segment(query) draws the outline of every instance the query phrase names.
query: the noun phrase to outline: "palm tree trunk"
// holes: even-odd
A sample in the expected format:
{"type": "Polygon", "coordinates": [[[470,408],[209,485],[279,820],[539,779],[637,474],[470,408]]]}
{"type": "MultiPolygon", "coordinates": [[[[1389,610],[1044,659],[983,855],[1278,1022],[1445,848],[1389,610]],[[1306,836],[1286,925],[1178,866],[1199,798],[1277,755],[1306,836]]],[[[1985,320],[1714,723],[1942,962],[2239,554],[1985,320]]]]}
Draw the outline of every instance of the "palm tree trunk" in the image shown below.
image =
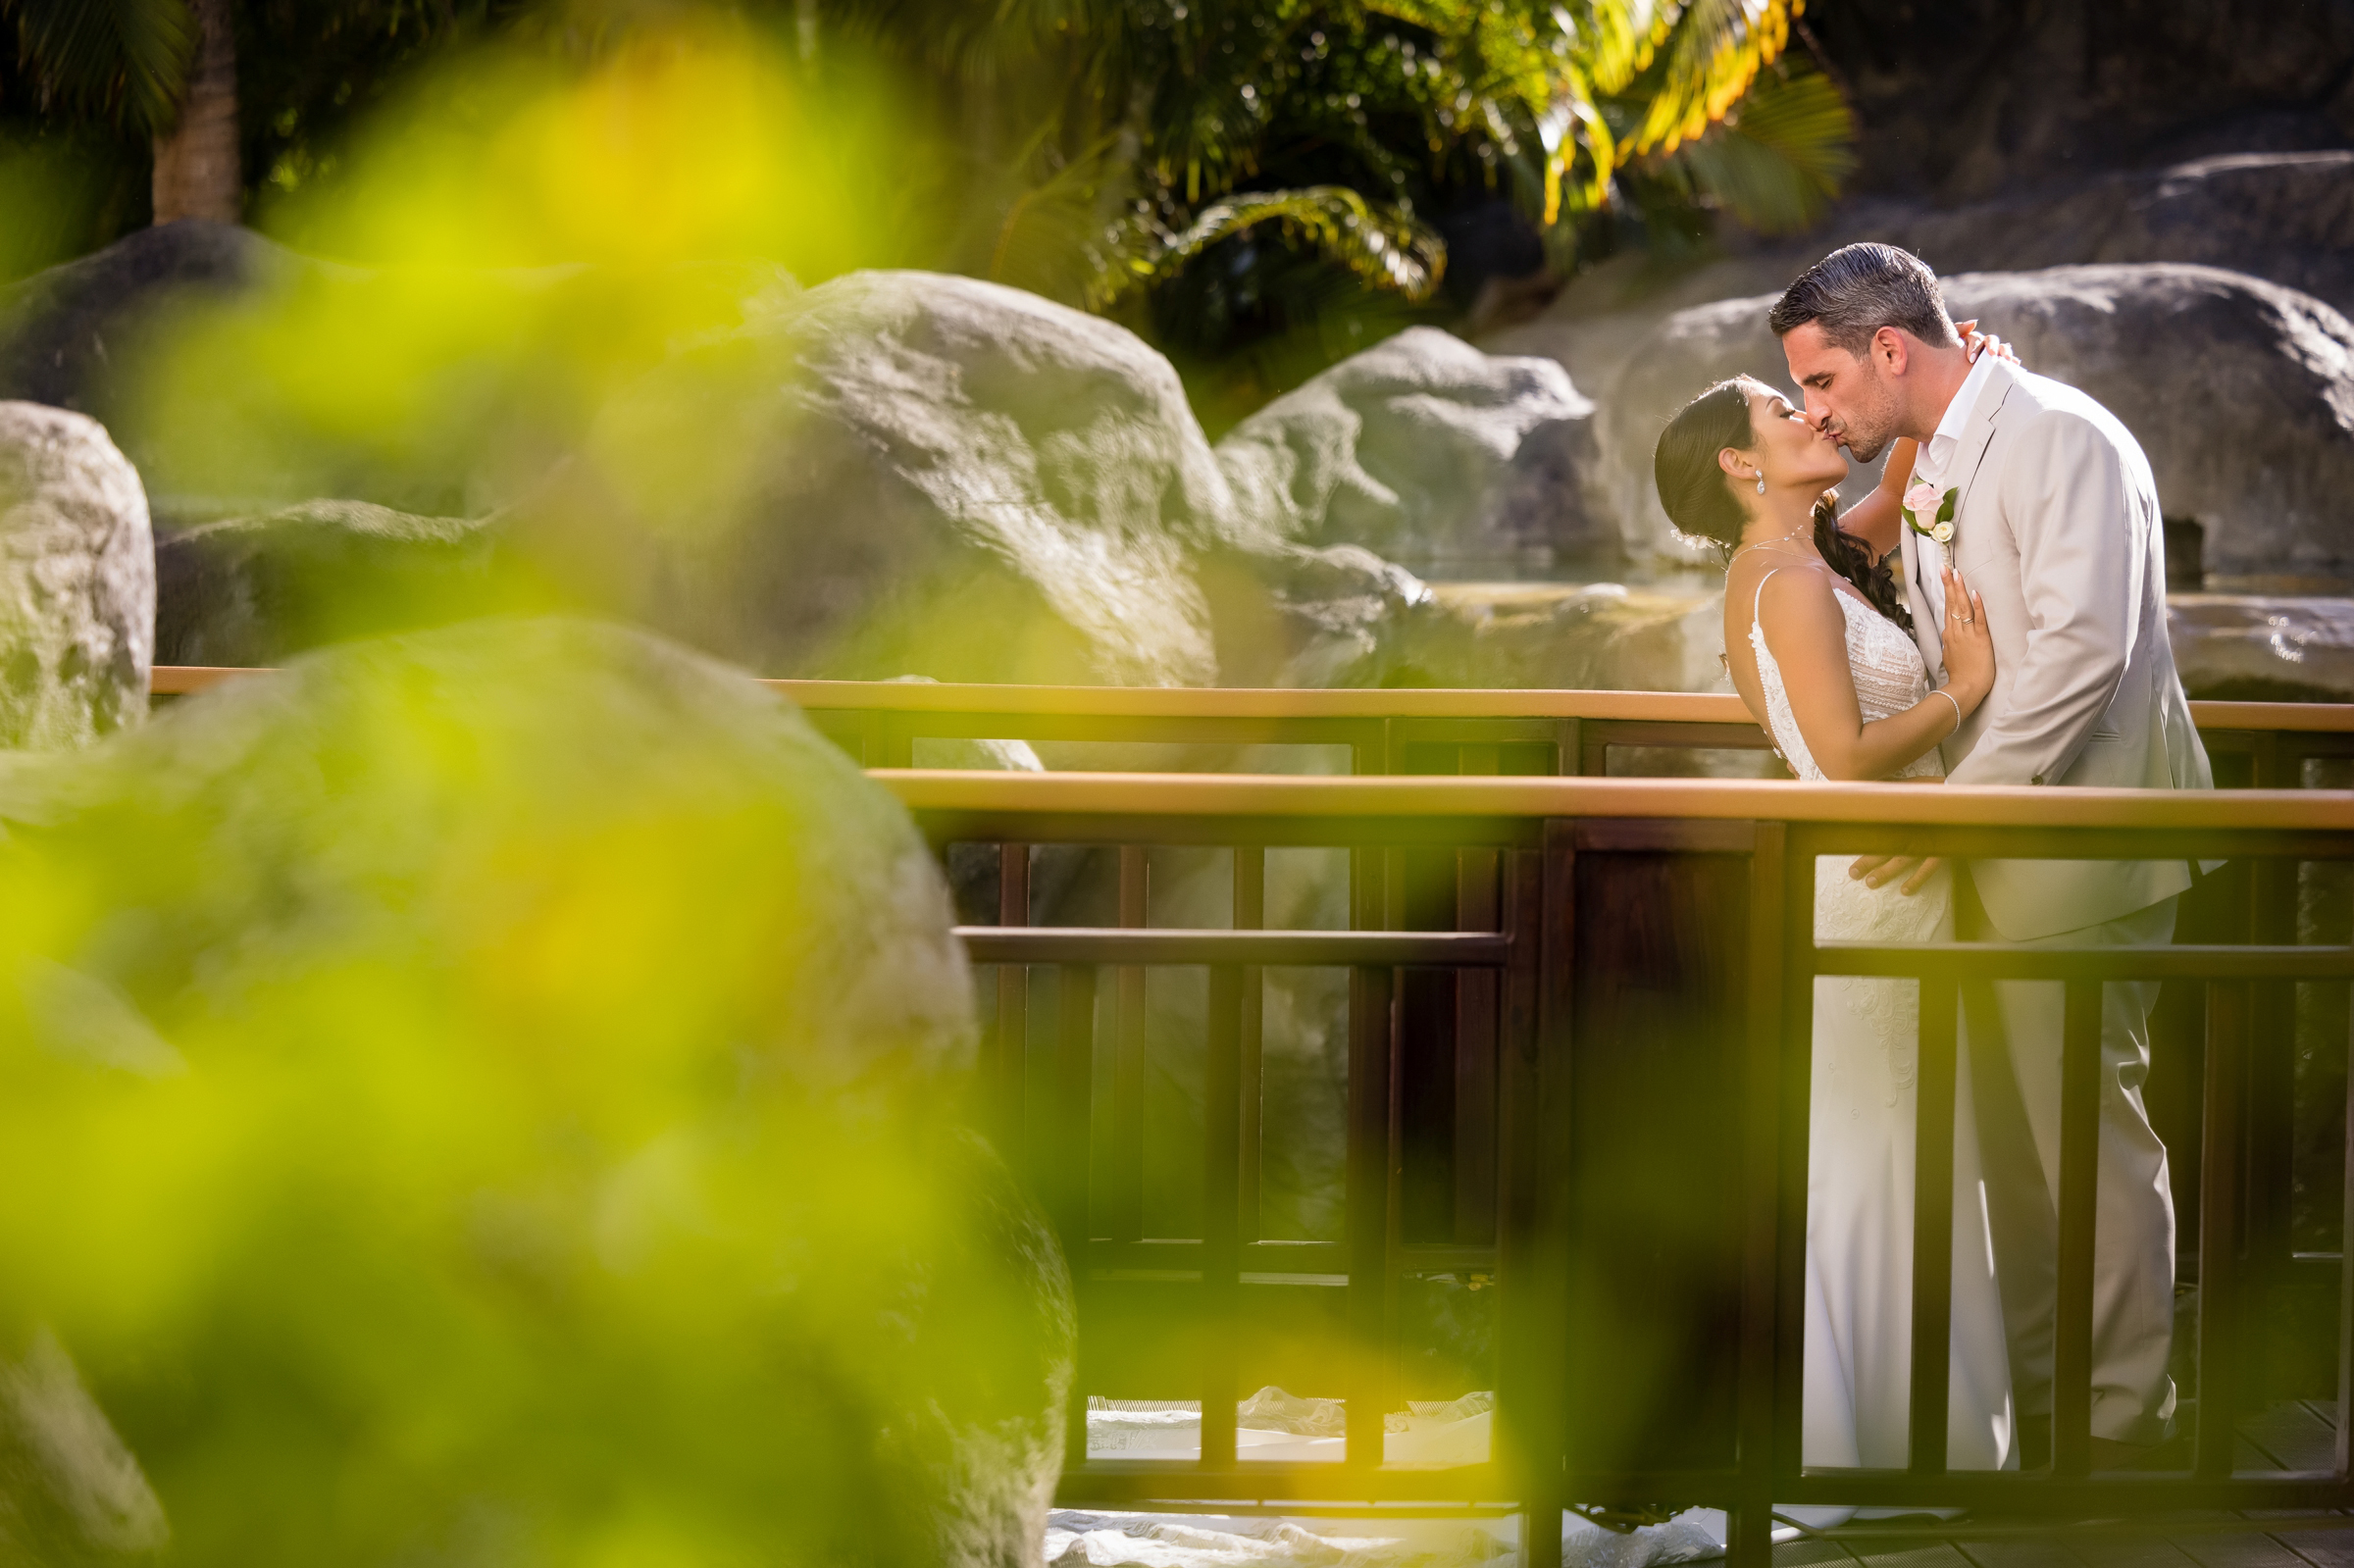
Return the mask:
{"type": "Polygon", "coordinates": [[[157,226],[187,217],[233,224],[239,221],[242,195],[231,0],[187,0],[200,31],[176,126],[154,137],[153,221],[157,226]]]}

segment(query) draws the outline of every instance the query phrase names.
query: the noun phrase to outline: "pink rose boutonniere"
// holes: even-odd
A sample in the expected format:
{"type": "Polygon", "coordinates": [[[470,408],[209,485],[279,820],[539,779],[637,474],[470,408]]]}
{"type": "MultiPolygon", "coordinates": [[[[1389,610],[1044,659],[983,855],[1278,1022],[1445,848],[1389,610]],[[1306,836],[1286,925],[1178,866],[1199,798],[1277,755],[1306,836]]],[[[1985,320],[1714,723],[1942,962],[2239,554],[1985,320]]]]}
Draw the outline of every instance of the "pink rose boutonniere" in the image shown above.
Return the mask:
{"type": "Polygon", "coordinates": [[[1942,545],[1950,542],[1955,532],[1953,521],[1958,501],[1958,488],[1950,487],[1940,493],[1935,486],[1924,481],[1915,481],[1904,492],[1902,510],[1906,522],[1916,532],[1931,538],[1942,545]]]}

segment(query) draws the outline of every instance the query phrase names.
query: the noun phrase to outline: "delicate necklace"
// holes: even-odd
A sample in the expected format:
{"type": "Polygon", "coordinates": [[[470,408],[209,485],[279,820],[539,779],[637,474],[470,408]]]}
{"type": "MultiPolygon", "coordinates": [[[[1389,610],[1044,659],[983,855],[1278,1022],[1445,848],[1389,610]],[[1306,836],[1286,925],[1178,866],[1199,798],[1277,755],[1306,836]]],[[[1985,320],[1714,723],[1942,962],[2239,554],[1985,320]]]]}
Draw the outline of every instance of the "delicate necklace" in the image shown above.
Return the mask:
{"type": "Polygon", "coordinates": [[[1813,531],[1813,522],[1811,518],[1809,523],[1784,534],[1739,546],[1732,552],[1736,556],[1749,550],[1787,542],[1813,531]]]}

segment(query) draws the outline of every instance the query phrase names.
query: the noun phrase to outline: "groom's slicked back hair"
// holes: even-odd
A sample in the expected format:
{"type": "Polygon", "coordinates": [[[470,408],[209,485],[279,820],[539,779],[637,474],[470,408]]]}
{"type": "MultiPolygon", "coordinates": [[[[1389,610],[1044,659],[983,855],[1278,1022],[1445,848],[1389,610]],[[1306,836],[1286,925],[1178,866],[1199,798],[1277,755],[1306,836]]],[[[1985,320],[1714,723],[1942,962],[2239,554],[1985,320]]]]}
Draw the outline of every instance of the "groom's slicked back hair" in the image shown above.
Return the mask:
{"type": "Polygon", "coordinates": [[[1806,271],[1789,287],[1769,312],[1769,324],[1777,338],[1810,322],[1816,323],[1828,342],[1861,360],[1874,335],[1882,327],[1895,327],[1931,345],[1953,345],[1959,340],[1948,315],[1936,278],[1926,265],[1899,247],[1865,241],[1840,248],[1806,271]]]}

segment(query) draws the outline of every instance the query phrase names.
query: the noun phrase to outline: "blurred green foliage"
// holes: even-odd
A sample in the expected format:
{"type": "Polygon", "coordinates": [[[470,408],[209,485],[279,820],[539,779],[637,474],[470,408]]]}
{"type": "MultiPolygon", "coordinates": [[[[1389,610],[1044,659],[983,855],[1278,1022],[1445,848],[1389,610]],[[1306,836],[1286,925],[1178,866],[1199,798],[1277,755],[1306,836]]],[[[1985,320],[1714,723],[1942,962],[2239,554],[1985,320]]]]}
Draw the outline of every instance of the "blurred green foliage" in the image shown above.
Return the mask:
{"type": "Polygon", "coordinates": [[[74,1562],[160,1516],[183,1564],[938,1564],[1032,1550],[1056,1458],[1069,1299],[1053,1244],[991,1153],[957,1124],[971,1043],[970,989],[937,873],[901,811],[778,701],[749,682],[636,634],[563,623],[487,622],[403,641],[356,644],[199,700],[93,753],[16,764],[0,782],[9,897],[0,919],[0,1556],[74,1562]],[[57,1347],[81,1385],[121,1442],[112,1463],[87,1422],[47,1443],[25,1382],[57,1347]]]}

